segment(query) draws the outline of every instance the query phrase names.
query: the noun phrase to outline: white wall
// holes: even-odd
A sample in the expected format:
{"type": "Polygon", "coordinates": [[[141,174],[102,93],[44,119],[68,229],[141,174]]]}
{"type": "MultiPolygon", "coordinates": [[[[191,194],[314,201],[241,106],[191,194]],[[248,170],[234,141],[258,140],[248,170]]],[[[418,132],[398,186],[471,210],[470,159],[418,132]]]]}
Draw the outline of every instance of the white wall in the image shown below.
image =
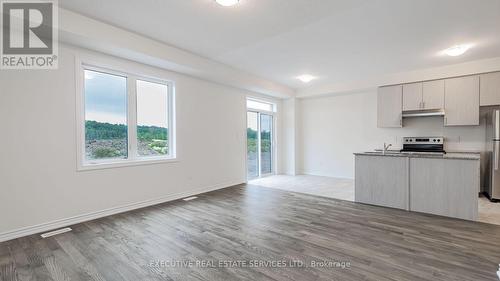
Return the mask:
{"type": "Polygon", "coordinates": [[[88,52],[72,47],[60,46],[59,70],[50,71],[6,71],[0,70],[0,127],[2,154],[0,158],[0,238],[7,233],[18,229],[144,201],[167,199],[215,188],[219,188],[245,182],[246,95],[251,93],[135,63],[99,55],[99,59],[116,61],[138,72],[142,71],[159,73],[167,79],[175,80],[177,103],[177,148],[178,162],[162,164],[80,172],[76,171],[75,68],[75,55],[88,52]]]}
{"type": "Polygon", "coordinates": [[[378,148],[382,148],[384,142],[391,143],[397,148],[401,146],[401,138],[405,136],[446,136],[446,150],[469,151],[479,151],[483,149],[485,132],[483,126],[443,127],[443,117],[436,117],[405,119],[403,128],[385,129],[377,128],[377,95],[375,90],[357,93],[317,98],[304,99],[300,101],[299,106],[301,112],[299,142],[301,160],[301,172],[306,174],[350,178],[354,178],[354,158],[353,153],[372,150],[378,148]]]}
{"type": "Polygon", "coordinates": [[[282,119],[282,128],[283,140],[281,143],[283,153],[281,159],[282,160],[280,173],[290,175],[296,175],[298,166],[297,165],[296,149],[299,147],[296,144],[297,135],[298,131],[297,124],[298,113],[296,109],[297,105],[297,99],[293,98],[283,100],[281,113],[282,119]]]}

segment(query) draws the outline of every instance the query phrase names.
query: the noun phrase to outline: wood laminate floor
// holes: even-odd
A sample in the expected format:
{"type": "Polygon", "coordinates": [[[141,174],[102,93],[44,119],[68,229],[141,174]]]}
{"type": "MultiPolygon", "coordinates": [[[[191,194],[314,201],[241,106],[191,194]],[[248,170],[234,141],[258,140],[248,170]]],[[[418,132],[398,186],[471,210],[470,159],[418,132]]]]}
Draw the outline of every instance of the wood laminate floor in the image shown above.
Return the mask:
{"type": "Polygon", "coordinates": [[[274,175],[251,180],[249,183],[253,185],[261,186],[271,188],[275,188],[283,190],[302,193],[319,196],[349,201],[354,201],[355,199],[354,179],[337,178],[320,176],[304,175],[297,175],[293,176],[289,175],[274,175]]]}
{"type": "MultiPolygon", "coordinates": [[[[337,178],[320,176],[302,175],[291,176],[289,175],[275,175],[252,180],[248,183],[255,185],[301,193],[350,201],[354,201],[354,195],[355,191],[353,179],[337,178]]],[[[500,203],[493,203],[483,196],[478,198],[478,220],[482,222],[500,225],[500,203]]]]}
{"type": "Polygon", "coordinates": [[[500,226],[452,219],[354,203],[345,201],[247,185],[241,185],[200,195],[198,199],[187,202],[180,200],[72,226],[74,231],[43,240],[37,235],[0,243],[0,280],[244,280],[442,280],[497,280],[496,271],[500,262],[500,226]]]}

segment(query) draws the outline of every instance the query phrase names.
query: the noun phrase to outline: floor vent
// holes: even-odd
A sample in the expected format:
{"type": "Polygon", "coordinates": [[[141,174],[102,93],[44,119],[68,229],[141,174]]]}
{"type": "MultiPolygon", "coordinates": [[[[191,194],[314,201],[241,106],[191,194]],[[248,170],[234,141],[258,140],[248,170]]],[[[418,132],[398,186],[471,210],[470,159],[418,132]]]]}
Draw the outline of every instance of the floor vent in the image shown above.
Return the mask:
{"type": "Polygon", "coordinates": [[[49,232],[41,234],[42,239],[43,238],[46,238],[60,234],[72,231],[72,229],[68,227],[66,228],[65,228],[49,232]]]}
{"type": "Polygon", "coordinates": [[[197,196],[193,196],[191,197],[186,198],[182,199],[185,201],[189,201],[199,198],[197,196]]]}

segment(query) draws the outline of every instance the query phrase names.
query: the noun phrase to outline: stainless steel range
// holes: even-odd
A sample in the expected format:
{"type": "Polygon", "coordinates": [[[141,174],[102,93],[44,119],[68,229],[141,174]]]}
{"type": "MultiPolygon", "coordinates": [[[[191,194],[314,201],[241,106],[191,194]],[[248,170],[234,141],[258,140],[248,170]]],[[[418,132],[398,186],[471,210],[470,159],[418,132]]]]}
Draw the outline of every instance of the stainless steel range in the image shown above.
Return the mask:
{"type": "Polygon", "coordinates": [[[420,153],[418,152],[433,153],[446,153],[444,149],[444,137],[403,137],[403,149],[401,149],[401,152],[415,152],[420,153]]]}

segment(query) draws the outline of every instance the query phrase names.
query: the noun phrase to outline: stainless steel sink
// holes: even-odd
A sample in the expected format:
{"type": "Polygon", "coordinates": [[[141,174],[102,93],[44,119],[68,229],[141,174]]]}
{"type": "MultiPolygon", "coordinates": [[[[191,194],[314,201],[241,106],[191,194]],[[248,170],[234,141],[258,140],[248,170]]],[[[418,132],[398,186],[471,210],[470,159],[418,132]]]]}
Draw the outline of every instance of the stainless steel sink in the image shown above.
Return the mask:
{"type": "MultiPolygon", "coordinates": [[[[389,150],[391,151],[386,151],[385,154],[388,155],[388,154],[391,155],[401,154],[401,152],[397,150],[389,150]]],[[[368,154],[384,155],[383,151],[379,151],[375,150],[377,151],[370,151],[364,152],[368,154]]]]}

